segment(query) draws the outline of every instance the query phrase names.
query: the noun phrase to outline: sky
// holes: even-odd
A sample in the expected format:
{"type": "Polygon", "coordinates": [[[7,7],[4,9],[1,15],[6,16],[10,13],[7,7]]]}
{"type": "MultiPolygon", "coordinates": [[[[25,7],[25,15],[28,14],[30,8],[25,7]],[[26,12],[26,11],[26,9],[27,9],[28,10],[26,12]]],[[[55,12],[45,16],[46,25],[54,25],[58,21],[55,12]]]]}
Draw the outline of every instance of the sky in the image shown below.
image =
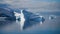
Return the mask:
{"type": "Polygon", "coordinates": [[[30,11],[36,11],[34,12],[38,11],[36,12],[41,11],[52,11],[50,12],[55,11],[60,11],[60,0],[0,0],[0,3],[4,3],[9,4],[13,7],[16,8],[27,8],[29,12],[30,11]]]}

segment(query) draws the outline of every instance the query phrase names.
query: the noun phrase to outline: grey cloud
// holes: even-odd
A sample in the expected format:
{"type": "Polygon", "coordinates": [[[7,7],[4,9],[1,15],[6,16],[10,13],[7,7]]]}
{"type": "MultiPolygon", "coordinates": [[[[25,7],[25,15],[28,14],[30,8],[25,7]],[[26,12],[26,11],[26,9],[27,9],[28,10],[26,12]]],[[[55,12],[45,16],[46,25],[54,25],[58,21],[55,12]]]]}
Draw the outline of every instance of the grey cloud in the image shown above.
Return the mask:
{"type": "Polygon", "coordinates": [[[12,7],[17,8],[27,8],[27,10],[32,11],[36,11],[34,12],[39,11],[60,11],[60,3],[54,2],[47,2],[39,1],[27,0],[4,0],[4,3],[10,4],[12,7]]]}

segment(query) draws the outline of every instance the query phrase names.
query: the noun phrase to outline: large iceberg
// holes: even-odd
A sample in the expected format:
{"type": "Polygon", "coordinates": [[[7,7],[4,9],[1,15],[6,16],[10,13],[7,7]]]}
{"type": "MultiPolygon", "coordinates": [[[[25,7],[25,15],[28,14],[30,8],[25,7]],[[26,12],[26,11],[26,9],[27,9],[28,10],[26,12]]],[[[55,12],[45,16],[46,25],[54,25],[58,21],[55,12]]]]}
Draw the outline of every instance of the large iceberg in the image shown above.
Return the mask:
{"type": "MultiPolygon", "coordinates": [[[[27,12],[24,8],[22,14],[23,12],[24,16],[25,20],[23,28],[24,29],[33,25],[38,23],[46,21],[45,20],[45,18],[43,16],[42,19],[39,15],[35,15],[34,13],[28,11],[27,12]],[[33,20],[34,23],[32,23],[33,20]],[[39,17],[36,17],[37,16],[39,17]]],[[[6,20],[12,20],[10,21],[16,20],[16,16],[15,16],[14,12],[17,12],[17,14],[21,14],[21,10],[19,9],[13,9],[9,7],[11,5],[5,4],[0,4],[0,17],[7,17],[6,20]]],[[[21,18],[17,19],[19,20],[20,19],[21,21],[21,18]]],[[[18,15],[18,17],[19,17],[19,16],[18,15]]]]}

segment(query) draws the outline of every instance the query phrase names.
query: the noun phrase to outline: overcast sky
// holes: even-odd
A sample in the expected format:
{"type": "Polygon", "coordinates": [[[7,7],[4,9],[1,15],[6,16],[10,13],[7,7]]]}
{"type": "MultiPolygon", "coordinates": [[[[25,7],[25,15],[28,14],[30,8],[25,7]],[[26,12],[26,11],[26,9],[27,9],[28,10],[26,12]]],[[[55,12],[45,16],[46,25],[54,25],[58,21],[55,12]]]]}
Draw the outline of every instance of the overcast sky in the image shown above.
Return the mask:
{"type": "Polygon", "coordinates": [[[11,5],[12,7],[17,8],[28,8],[29,11],[60,11],[60,0],[0,0],[0,4],[2,1],[2,3],[6,3],[11,5]]]}

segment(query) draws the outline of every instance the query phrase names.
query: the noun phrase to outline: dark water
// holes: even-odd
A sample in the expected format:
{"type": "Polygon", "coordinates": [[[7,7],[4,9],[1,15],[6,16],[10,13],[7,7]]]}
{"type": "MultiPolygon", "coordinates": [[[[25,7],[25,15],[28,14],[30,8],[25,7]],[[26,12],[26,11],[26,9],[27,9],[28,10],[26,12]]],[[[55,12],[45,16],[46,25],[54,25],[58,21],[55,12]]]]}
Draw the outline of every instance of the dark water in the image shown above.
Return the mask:
{"type": "MultiPolygon", "coordinates": [[[[51,20],[49,20],[49,15],[45,15],[41,14],[40,15],[44,16],[45,20],[46,21],[42,24],[36,22],[37,23],[32,25],[33,26],[30,26],[27,28],[21,31],[20,29],[20,25],[17,23],[20,23],[20,21],[16,21],[18,22],[14,21],[6,21],[2,22],[4,24],[2,25],[0,24],[1,25],[0,28],[0,34],[60,34],[60,16],[57,16],[56,14],[56,18],[51,20]]],[[[31,23],[35,23],[35,22],[31,22],[31,23]]],[[[1,23],[1,20],[0,22],[1,23]]]]}

